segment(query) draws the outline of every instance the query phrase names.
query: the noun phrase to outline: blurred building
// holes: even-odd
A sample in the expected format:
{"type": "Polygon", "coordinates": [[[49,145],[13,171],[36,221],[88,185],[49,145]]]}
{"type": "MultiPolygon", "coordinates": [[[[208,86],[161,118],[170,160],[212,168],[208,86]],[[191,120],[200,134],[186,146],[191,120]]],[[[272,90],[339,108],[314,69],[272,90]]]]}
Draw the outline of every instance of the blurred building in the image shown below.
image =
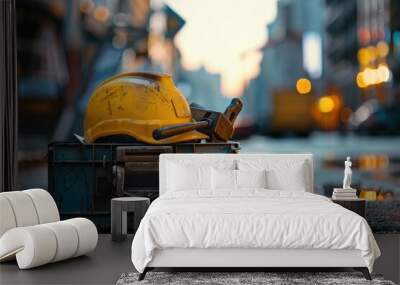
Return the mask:
{"type": "Polygon", "coordinates": [[[208,108],[219,111],[223,111],[229,103],[230,99],[222,95],[221,88],[221,75],[217,73],[210,73],[203,66],[198,69],[192,71],[181,68],[177,72],[176,76],[178,88],[180,88],[189,101],[190,103],[194,102],[208,108]]]}
{"type": "Polygon", "coordinates": [[[48,141],[57,140],[65,140],[71,137],[77,119],[81,119],[79,106],[85,103],[94,85],[121,70],[121,62],[123,51],[128,48],[134,51],[136,62],[148,58],[148,25],[151,11],[149,0],[118,0],[114,1],[96,0],[73,0],[69,1],[55,0],[21,0],[17,3],[18,39],[18,97],[20,110],[19,114],[20,156],[21,160],[43,159],[46,153],[48,141]]]}
{"type": "Polygon", "coordinates": [[[34,186],[46,187],[46,185],[34,185],[40,176],[41,183],[45,183],[47,145],[53,140],[73,140],[73,133],[81,134],[85,104],[95,85],[110,76],[124,70],[144,70],[154,67],[149,55],[149,23],[152,10],[149,0],[73,0],[69,1],[59,0],[18,0],[16,4],[17,15],[18,69],[18,97],[19,113],[18,128],[19,188],[28,188],[34,186]]]}
{"type": "Polygon", "coordinates": [[[336,86],[340,88],[346,104],[350,106],[356,106],[359,101],[356,90],[355,79],[358,71],[357,52],[358,48],[357,31],[357,4],[358,0],[339,1],[335,0],[327,0],[326,5],[325,26],[326,24],[325,37],[325,67],[327,71],[326,78],[328,84],[336,86]]]}
{"type": "Polygon", "coordinates": [[[392,26],[396,20],[395,3],[391,9],[389,0],[378,1],[374,0],[367,0],[363,1],[351,0],[347,1],[327,0],[326,29],[326,60],[329,73],[326,79],[341,90],[345,105],[355,109],[362,103],[370,99],[374,99],[384,104],[389,103],[392,99],[391,84],[392,78],[391,63],[389,63],[389,45],[392,33],[392,26]]]}
{"type": "Polygon", "coordinates": [[[392,69],[394,89],[394,98],[396,103],[400,102],[400,16],[399,18],[400,10],[400,1],[391,0],[389,8],[390,12],[389,11],[390,18],[389,22],[390,30],[390,44],[391,54],[389,59],[392,69]]]}
{"type": "MultiPolygon", "coordinates": [[[[18,74],[18,100],[19,110],[18,115],[19,147],[29,151],[41,145],[45,145],[55,127],[55,123],[61,111],[61,107],[65,98],[65,91],[70,80],[68,61],[68,51],[66,47],[70,42],[63,42],[63,24],[66,5],[60,1],[17,1],[16,6],[17,10],[18,74]]],[[[33,151],[34,156],[44,156],[44,152],[37,154],[33,151]]],[[[25,153],[20,152],[19,157],[25,157],[25,153]]]]}
{"type": "Polygon", "coordinates": [[[314,50],[304,49],[305,39],[311,35],[321,43],[323,8],[323,0],[299,1],[284,0],[278,2],[277,14],[276,18],[267,28],[268,38],[268,42],[262,49],[263,56],[260,66],[260,73],[256,78],[250,81],[244,93],[245,108],[244,112],[252,115],[262,129],[268,128],[273,116],[274,111],[277,107],[274,98],[274,93],[292,93],[296,96],[296,84],[297,80],[304,77],[312,79],[315,86],[319,86],[322,75],[322,65],[321,44],[318,50],[314,50]],[[314,70],[308,69],[307,60],[306,58],[310,56],[310,52],[315,54],[311,54],[314,70]]]}

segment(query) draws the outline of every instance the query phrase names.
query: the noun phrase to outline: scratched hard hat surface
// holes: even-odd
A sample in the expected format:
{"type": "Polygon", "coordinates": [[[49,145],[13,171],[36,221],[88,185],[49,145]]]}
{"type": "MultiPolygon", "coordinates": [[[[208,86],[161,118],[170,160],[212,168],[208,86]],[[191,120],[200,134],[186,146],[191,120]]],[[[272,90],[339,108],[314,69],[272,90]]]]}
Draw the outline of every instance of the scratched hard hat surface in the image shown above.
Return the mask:
{"type": "Polygon", "coordinates": [[[87,142],[91,143],[100,138],[115,135],[127,135],[139,141],[151,144],[164,144],[175,143],[207,138],[207,136],[196,131],[191,131],[161,140],[154,140],[153,135],[154,129],[170,125],[184,123],[192,122],[192,117],[189,105],[185,98],[175,86],[171,76],[148,73],[125,73],[110,78],[99,85],[94,91],[91,97],[86,110],[84,122],[84,135],[87,142]]]}

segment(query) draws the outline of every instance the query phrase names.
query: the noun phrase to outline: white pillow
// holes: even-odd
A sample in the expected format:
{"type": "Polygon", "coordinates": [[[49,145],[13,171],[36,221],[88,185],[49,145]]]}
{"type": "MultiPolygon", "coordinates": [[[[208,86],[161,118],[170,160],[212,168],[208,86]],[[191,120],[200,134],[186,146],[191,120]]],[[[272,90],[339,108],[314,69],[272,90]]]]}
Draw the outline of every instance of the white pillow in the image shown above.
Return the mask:
{"type": "Polygon", "coordinates": [[[236,170],[237,188],[267,188],[267,172],[264,168],[263,170],[236,170]]]}
{"type": "Polygon", "coordinates": [[[282,171],[274,169],[267,171],[268,188],[274,190],[278,190],[301,191],[306,191],[306,184],[307,186],[306,178],[304,172],[304,167],[294,168],[286,171],[282,171]]]}
{"type": "Polygon", "coordinates": [[[304,160],[281,159],[272,160],[254,159],[240,159],[238,162],[238,169],[243,170],[256,170],[266,169],[267,187],[269,189],[278,190],[301,191],[306,191],[309,182],[307,178],[308,177],[307,172],[308,170],[307,165],[304,160]]]}
{"type": "Polygon", "coordinates": [[[236,170],[228,169],[220,169],[212,168],[212,174],[211,178],[212,182],[212,186],[213,190],[227,190],[229,191],[236,190],[236,170]]]}
{"type": "Polygon", "coordinates": [[[212,168],[212,187],[215,192],[228,191],[232,191],[243,188],[267,188],[267,181],[266,170],[238,170],[222,169],[218,169],[212,168]]]}
{"type": "Polygon", "coordinates": [[[170,163],[169,165],[167,185],[168,190],[173,191],[179,191],[205,189],[211,189],[211,176],[210,178],[211,171],[211,167],[203,166],[188,165],[182,164],[170,163]]]}

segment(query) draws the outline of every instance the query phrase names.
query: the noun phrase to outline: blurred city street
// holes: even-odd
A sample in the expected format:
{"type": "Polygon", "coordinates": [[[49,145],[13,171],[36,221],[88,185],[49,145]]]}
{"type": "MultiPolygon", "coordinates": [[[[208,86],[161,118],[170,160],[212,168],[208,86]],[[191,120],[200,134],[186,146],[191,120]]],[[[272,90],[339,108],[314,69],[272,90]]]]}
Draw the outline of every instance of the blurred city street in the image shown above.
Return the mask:
{"type": "MultiPolygon", "coordinates": [[[[241,101],[240,110],[227,125],[233,133],[232,141],[240,142],[242,153],[313,153],[315,160],[315,192],[331,197],[333,188],[342,184],[344,162],[347,156],[352,156],[354,174],[353,183],[360,197],[368,200],[370,209],[376,202],[382,209],[378,214],[370,210],[377,217],[389,211],[384,221],[394,221],[400,229],[400,210],[393,201],[400,201],[400,19],[400,2],[396,0],[305,0],[233,1],[137,0],[16,0],[18,56],[18,188],[42,187],[75,195],[99,195],[103,202],[116,188],[114,167],[119,166],[115,153],[87,156],[84,150],[91,147],[91,152],[112,146],[96,144],[129,142],[135,145],[158,145],[153,133],[143,137],[143,132],[180,122],[183,114],[187,115],[185,123],[198,123],[211,114],[226,114],[232,100],[241,101]],[[170,78],[181,96],[178,108],[173,101],[156,101],[175,118],[167,122],[160,114],[134,102],[144,102],[148,97],[135,92],[131,97],[143,99],[122,104],[113,99],[90,107],[91,101],[104,81],[120,73],[130,73],[124,84],[135,81],[151,85],[155,78],[170,78]],[[91,109],[93,117],[113,116],[115,128],[129,116],[131,124],[120,133],[114,129],[90,140],[85,119],[91,109]],[[63,178],[73,173],[85,176],[75,186],[63,178]],[[52,144],[60,142],[60,163],[53,155],[52,144]],[[76,138],[76,134],[87,139],[88,144],[81,144],[76,138]],[[69,145],[76,142],[71,152],[69,145]],[[88,168],[81,172],[82,164],[88,168]]],[[[172,143],[197,143],[206,136],[205,143],[215,142],[222,143],[225,152],[232,152],[226,139],[204,130],[194,140],[175,138],[172,143]]],[[[154,181],[156,176],[144,176],[143,180],[154,181]]]]}
{"type": "Polygon", "coordinates": [[[399,192],[397,195],[400,195],[400,179],[398,176],[400,171],[400,137],[393,138],[381,137],[362,137],[350,135],[344,136],[332,133],[315,133],[309,138],[267,138],[260,136],[253,136],[246,140],[241,141],[242,147],[241,152],[250,153],[312,153],[315,159],[316,167],[315,180],[317,189],[321,189],[324,184],[333,185],[335,184],[339,185],[343,176],[343,163],[347,155],[351,157],[357,163],[353,172],[355,184],[368,188],[386,189],[399,192]],[[371,165],[366,165],[368,159],[371,160],[371,165]]]}
{"type": "MultiPolygon", "coordinates": [[[[315,189],[324,195],[324,185],[329,186],[339,186],[343,177],[343,164],[346,156],[350,156],[354,162],[354,184],[362,187],[368,189],[387,191],[393,192],[394,195],[400,198],[400,147],[400,137],[374,137],[349,135],[345,136],[335,133],[316,133],[306,138],[285,137],[287,138],[274,138],[257,135],[239,141],[241,145],[240,153],[313,153],[315,162],[315,189]]],[[[21,188],[28,187],[33,180],[41,181],[40,187],[47,188],[47,163],[27,163],[25,166],[27,170],[20,178],[21,188]]]]}
{"type": "MultiPolygon", "coordinates": [[[[2,62],[0,77],[0,186],[0,199],[7,209],[0,211],[11,222],[3,223],[7,231],[22,226],[21,237],[36,236],[33,226],[46,220],[41,215],[50,214],[70,227],[74,224],[63,220],[80,217],[92,221],[99,234],[112,234],[110,238],[120,241],[128,234],[145,231],[134,238],[150,245],[131,247],[142,254],[140,267],[132,260],[141,277],[164,262],[152,262],[149,254],[166,261],[172,256],[176,265],[208,266],[207,258],[215,259],[214,265],[222,268],[280,266],[301,269],[318,266],[317,270],[353,267],[368,279],[377,250],[374,237],[383,253],[374,266],[373,280],[383,277],[400,283],[400,0],[4,0],[0,0],[0,58],[2,62]],[[214,234],[219,226],[220,221],[230,239],[214,234]],[[236,235],[240,231],[249,240],[244,249],[236,235]],[[224,252],[236,260],[225,267],[224,252]],[[157,233],[150,225],[167,225],[157,233]],[[175,243],[178,232],[183,234],[182,244],[175,243]],[[241,261],[242,254],[253,261],[248,264],[241,261]],[[270,261],[264,258],[265,254],[279,257],[270,261]],[[310,233],[311,243],[305,242],[305,233],[310,233]],[[199,236],[206,240],[203,252],[199,236]],[[197,233],[192,239],[186,229],[197,233]],[[198,251],[201,259],[192,258],[198,251]],[[267,249],[259,252],[250,247],[267,249]],[[169,237],[170,245],[162,236],[169,237]],[[156,250],[146,250],[154,245],[156,250]]],[[[81,237],[93,236],[92,245],[96,246],[93,227],[82,226],[84,235],[71,231],[59,240],[58,227],[38,225],[41,229],[54,230],[54,256],[50,258],[48,247],[36,252],[35,244],[42,244],[41,230],[26,251],[22,245],[2,254],[5,259],[31,254],[34,266],[45,264],[35,252],[46,253],[46,263],[63,260],[64,250],[59,242],[76,237],[76,253],[69,244],[66,256],[75,256],[90,245],[81,237]]],[[[54,280],[63,281],[53,269],[59,265],[62,276],[71,273],[60,263],[47,267],[54,280]]],[[[25,280],[44,282],[29,277],[47,270],[26,270],[25,280]]],[[[93,267],[86,272],[98,272],[97,260],[87,257],[93,267]]],[[[329,284],[353,283],[329,278],[329,284]]],[[[114,254],[110,259],[99,257],[107,264],[113,263],[114,254]]],[[[121,274],[117,263],[112,266],[121,274]]]]}
{"type": "Polygon", "coordinates": [[[275,138],[260,136],[253,136],[248,139],[241,140],[242,148],[242,152],[254,153],[261,152],[286,153],[312,153],[317,160],[329,157],[334,157],[341,158],[350,155],[356,156],[364,154],[386,154],[396,156],[400,156],[400,137],[379,137],[347,135],[345,136],[335,133],[320,133],[316,132],[308,138],[297,138],[293,137],[281,138],[275,138]]]}

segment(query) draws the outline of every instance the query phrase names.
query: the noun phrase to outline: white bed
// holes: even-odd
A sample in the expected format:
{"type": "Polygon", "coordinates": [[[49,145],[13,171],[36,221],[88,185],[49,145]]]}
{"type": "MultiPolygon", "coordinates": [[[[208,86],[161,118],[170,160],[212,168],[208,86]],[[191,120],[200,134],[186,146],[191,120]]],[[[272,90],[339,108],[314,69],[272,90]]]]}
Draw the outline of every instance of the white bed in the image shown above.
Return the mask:
{"type": "Polygon", "coordinates": [[[342,267],[361,268],[367,279],[380,252],[367,222],[361,217],[321,196],[313,194],[313,166],[312,155],[308,154],[290,155],[276,154],[166,154],[160,156],[160,197],[153,202],[142,221],[135,235],[132,246],[132,262],[143,278],[147,270],[156,267],[342,267]],[[264,174],[260,171],[266,171],[265,177],[269,184],[262,188],[245,187],[239,188],[241,177],[264,174]],[[235,189],[228,187],[228,176],[221,180],[222,187],[216,189],[215,182],[211,187],[207,182],[223,174],[235,173],[235,189]],[[197,171],[193,177],[189,172],[194,169],[197,171]],[[208,166],[212,167],[211,173],[208,166]]]}

